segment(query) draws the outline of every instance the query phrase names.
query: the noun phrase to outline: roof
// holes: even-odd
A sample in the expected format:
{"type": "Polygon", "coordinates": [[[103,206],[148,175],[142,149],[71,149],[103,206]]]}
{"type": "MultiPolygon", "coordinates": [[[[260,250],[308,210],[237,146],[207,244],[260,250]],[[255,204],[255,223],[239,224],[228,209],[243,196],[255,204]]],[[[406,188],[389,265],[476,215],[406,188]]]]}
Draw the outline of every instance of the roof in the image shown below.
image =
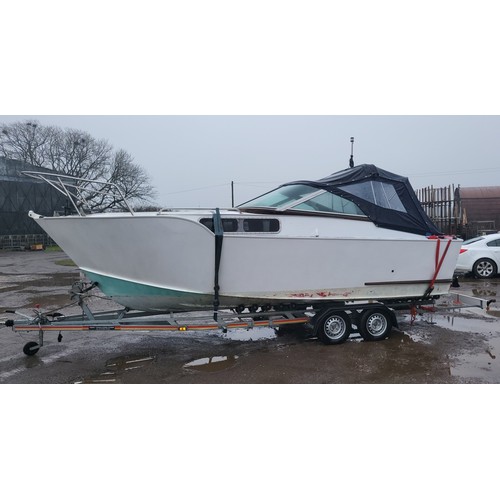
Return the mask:
{"type": "Polygon", "coordinates": [[[500,186],[495,186],[493,187],[460,187],[459,189],[460,199],[489,199],[494,198],[500,200],[500,186]]]}

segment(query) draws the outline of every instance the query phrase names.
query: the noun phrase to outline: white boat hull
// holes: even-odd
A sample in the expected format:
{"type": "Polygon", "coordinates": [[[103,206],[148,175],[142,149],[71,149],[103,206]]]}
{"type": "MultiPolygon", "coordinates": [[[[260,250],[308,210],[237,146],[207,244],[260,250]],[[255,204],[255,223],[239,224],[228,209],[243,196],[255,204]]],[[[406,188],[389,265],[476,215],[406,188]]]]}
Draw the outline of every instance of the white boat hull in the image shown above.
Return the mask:
{"type": "MultiPolygon", "coordinates": [[[[461,240],[443,240],[438,244],[438,240],[377,227],[369,221],[287,215],[279,217],[281,226],[279,234],[224,233],[219,278],[221,307],[236,307],[240,305],[290,303],[314,304],[319,302],[404,299],[423,296],[434,278],[433,296],[448,292],[461,244],[461,240]],[[447,247],[450,243],[437,276],[437,266],[447,247]]],[[[31,213],[40,225],[64,250],[93,282],[97,282],[103,293],[126,307],[147,311],[170,311],[193,310],[213,307],[215,247],[213,233],[199,222],[200,214],[106,214],[86,216],[44,217],[31,213]]],[[[204,217],[212,217],[209,211],[204,217]]]]}

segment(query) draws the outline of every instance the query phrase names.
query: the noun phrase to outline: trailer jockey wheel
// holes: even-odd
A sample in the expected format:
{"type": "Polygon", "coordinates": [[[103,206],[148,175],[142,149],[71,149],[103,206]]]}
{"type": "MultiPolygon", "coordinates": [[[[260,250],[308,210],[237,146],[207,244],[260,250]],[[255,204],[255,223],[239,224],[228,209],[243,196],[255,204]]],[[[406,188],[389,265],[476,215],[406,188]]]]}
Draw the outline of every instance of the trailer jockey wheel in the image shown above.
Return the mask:
{"type": "Polygon", "coordinates": [[[392,323],[389,315],[385,311],[373,309],[364,311],[360,319],[358,327],[359,327],[359,331],[364,340],[369,341],[374,341],[386,339],[392,327],[392,323]]]}
{"type": "Polygon", "coordinates": [[[344,343],[351,333],[352,329],[351,321],[347,313],[341,311],[327,310],[319,316],[315,323],[314,332],[321,342],[328,345],[344,343]]]}
{"type": "Polygon", "coordinates": [[[39,350],[39,344],[33,341],[26,343],[23,349],[24,354],[28,356],[32,356],[36,354],[39,350]]]}

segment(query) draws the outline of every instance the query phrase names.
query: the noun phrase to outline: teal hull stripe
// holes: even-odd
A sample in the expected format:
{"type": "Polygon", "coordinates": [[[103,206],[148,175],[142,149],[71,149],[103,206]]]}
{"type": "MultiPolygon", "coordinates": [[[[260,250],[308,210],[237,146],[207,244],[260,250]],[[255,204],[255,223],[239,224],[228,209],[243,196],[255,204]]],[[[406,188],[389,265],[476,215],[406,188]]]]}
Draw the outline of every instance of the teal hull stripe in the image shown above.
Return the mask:
{"type": "Polygon", "coordinates": [[[135,296],[178,297],[191,297],[203,295],[201,294],[187,292],[137,283],[130,281],[106,276],[91,272],[84,271],[85,275],[93,282],[98,283],[98,286],[104,294],[110,297],[117,297],[124,296],[131,297],[135,296]]]}

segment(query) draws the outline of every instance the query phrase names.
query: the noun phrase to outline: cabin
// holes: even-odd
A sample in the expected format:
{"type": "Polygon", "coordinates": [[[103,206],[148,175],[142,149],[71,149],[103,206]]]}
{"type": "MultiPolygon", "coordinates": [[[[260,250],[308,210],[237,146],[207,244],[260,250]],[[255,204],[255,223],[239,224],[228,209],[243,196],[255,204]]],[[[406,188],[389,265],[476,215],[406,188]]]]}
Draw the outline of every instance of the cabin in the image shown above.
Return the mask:
{"type": "Polygon", "coordinates": [[[34,166],[24,162],[0,157],[0,249],[13,249],[30,247],[34,245],[48,245],[54,243],[35,221],[28,217],[28,212],[32,210],[42,215],[52,216],[56,212],[64,212],[68,202],[63,195],[43,181],[30,178],[21,173],[25,171],[54,172],[51,170],[34,166]]]}
{"type": "Polygon", "coordinates": [[[437,188],[432,186],[416,190],[417,197],[427,214],[441,231],[447,234],[455,234],[465,239],[469,239],[477,236],[495,233],[500,231],[500,186],[476,187],[464,187],[450,185],[446,187],[437,188]]]}

